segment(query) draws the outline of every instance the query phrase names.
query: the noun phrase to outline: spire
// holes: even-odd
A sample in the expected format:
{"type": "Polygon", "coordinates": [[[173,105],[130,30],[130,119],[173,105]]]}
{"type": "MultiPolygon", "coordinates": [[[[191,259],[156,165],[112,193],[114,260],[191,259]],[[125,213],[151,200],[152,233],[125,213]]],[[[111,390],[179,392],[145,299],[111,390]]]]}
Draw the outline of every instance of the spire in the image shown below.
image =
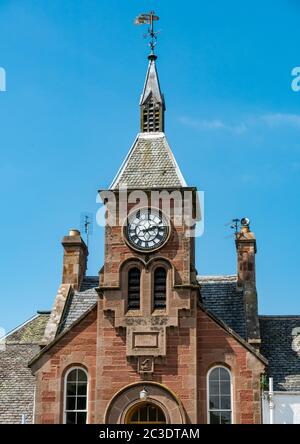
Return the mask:
{"type": "Polygon", "coordinates": [[[140,100],[141,118],[141,130],[112,183],[109,189],[114,190],[125,188],[130,189],[147,189],[182,188],[187,186],[187,185],[165,136],[164,131],[164,115],[165,107],[164,98],[160,89],[159,81],[155,62],[158,57],[154,54],[154,50],[156,39],[156,34],[153,29],[153,22],[159,18],[152,12],[149,14],[142,14],[136,19],[135,23],[140,24],[150,24],[149,34],[151,38],[150,44],[151,52],[148,57],[149,64],[144,87],[140,100]]]}
{"type": "Polygon", "coordinates": [[[150,38],[149,44],[151,51],[148,57],[149,61],[149,64],[144,87],[140,102],[141,120],[141,133],[156,132],[164,132],[164,117],[165,107],[164,98],[161,92],[159,82],[155,61],[156,61],[157,57],[154,52],[156,44],[158,32],[154,32],[154,22],[159,20],[159,17],[155,15],[154,11],[152,11],[148,14],[141,14],[135,19],[135,24],[148,24],[149,28],[147,34],[150,38]]]}
{"type": "Polygon", "coordinates": [[[140,102],[141,120],[141,132],[164,132],[164,118],[165,106],[164,97],[161,92],[155,61],[157,57],[153,53],[148,56],[149,64],[144,87],[140,102]]]}

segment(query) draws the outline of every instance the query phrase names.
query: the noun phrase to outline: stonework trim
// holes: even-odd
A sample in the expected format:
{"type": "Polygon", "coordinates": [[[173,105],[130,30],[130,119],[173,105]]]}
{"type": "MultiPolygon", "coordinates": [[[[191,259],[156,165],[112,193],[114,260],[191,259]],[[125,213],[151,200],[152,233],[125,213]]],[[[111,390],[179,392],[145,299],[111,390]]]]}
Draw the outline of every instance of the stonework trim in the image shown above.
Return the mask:
{"type": "Polygon", "coordinates": [[[90,390],[89,375],[88,368],[84,365],[80,363],[73,363],[75,364],[70,364],[66,367],[64,369],[61,376],[61,386],[62,388],[61,393],[62,398],[60,403],[62,407],[60,416],[61,418],[61,423],[66,424],[66,404],[67,382],[67,378],[69,374],[72,370],[79,369],[85,372],[85,373],[87,377],[87,396],[86,403],[87,409],[86,407],[87,413],[87,425],[89,422],[89,403],[90,397],[89,388],[90,390]]]}
{"type": "MultiPolygon", "coordinates": [[[[133,409],[134,409],[140,405],[144,404],[145,402],[142,401],[138,402],[134,401],[128,405],[124,410],[121,416],[121,420],[120,423],[123,424],[127,424],[127,419],[133,409]]],[[[167,410],[166,409],[165,405],[156,399],[151,397],[149,397],[145,403],[150,403],[158,406],[163,412],[165,416],[167,424],[171,424],[170,420],[170,416],[167,410]]]]}
{"type": "Polygon", "coordinates": [[[209,412],[210,414],[209,405],[209,380],[210,374],[214,369],[218,368],[222,368],[226,370],[230,376],[230,385],[231,407],[231,424],[234,424],[234,420],[235,416],[234,411],[235,407],[234,402],[234,376],[232,371],[230,367],[224,363],[216,363],[211,366],[210,367],[206,373],[206,384],[207,406],[207,424],[211,423],[210,422],[210,417],[209,412]]]}
{"type": "Polygon", "coordinates": [[[127,415],[131,409],[141,403],[139,393],[144,387],[149,391],[149,396],[146,402],[155,403],[162,409],[166,417],[167,423],[172,424],[184,424],[187,422],[185,412],[181,402],[177,395],[167,387],[159,383],[151,381],[145,381],[127,385],[115,394],[109,403],[106,409],[104,419],[104,423],[109,424],[125,424],[127,415]]]}
{"type": "Polygon", "coordinates": [[[142,309],[143,300],[141,294],[143,288],[144,282],[144,262],[136,258],[130,258],[121,264],[120,271],[120,278],[121,288],[123,288],[126,296],[124,299],[124,312],[128,314],[128,299],[127,295],[128,285],[128,274],[131,269],[135,268],[139,269],[140,273],[140,308],[136,310],[130,310],[131,316],[139,316],[142,309]]]}
{"type": "Polygon", "coordinates": [[[49,344],[55,338],[59,324],[60,324],[65,309],[66,303],[69,298],[73,292],[73,287],[69,284],[61,284],[58,290],[50,316],[47,324],[45,329],[44,336],[42,342],[44,344],[49,344]]]}

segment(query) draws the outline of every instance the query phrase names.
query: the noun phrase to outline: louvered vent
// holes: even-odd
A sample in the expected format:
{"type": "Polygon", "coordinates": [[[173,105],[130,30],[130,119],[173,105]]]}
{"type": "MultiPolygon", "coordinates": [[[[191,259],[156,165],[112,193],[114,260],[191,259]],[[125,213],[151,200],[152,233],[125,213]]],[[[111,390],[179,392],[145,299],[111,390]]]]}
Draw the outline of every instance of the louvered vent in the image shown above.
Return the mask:
{"type": "Polygon", "coordinates": [[[159,104],[155,104],[153,100],[153,98],[151,98],[148,103],[144,105],[143,109],[142,122],[142,131],[145,132],[158,132],[162,131],[161,118],[161,108],[159,104]]]}
{"type": "Polygon", "coordinates": [[[164,309],[166,306],[166,281],[167,276],[166,271],[164,268],[160,267],[155,270],[154,277],[154,308],[157,309],[164,309]]]}
{"type": "Polygon", "coordinates": [[[129,270],[128,277],[128,309],[139,309],[140,307],[140,270],[137,268],[133,268],[129,270]]]}

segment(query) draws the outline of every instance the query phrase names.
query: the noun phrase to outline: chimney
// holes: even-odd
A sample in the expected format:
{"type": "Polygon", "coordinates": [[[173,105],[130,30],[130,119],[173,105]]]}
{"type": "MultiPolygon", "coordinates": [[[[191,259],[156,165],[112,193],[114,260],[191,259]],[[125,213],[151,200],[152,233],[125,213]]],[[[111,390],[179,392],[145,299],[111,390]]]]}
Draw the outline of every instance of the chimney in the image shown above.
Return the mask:
{"type": "Polygon", "coordinates": [[[79,289],[86,272],[87,266],[88,249],[85,243],[81,238],[80,231],[73,229],[69,231],[69,235],[64,237],[62,243],[64,248],[63,269],[62,284],[71,284],[75,291],[79,289]]]}
{"type": "Polygon", "coordinates": [[[255,234],[250,229],[250,220],[244,217],[241,221],[241,227],[240,231],[236,233],[236,243],[238,268],[237,273],[237,285],[239,289],[243,290],[244,295],[244,299],[246,322],[246,329],[247,341],[255,347],[259,348],[260,342],[260,333],[258,313],[257,298],[255,264],[255,256],[257,251],[255,234]]]}

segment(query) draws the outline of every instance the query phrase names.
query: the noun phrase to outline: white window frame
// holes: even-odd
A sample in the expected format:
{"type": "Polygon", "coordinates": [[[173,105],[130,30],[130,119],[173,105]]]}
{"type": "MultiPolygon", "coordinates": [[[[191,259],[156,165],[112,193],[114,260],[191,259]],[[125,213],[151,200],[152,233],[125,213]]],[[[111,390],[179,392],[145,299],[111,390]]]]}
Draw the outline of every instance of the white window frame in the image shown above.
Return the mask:
{"type": "Polygon", "coordinates": [[[63,394],[64,398],[63,405],[63,423],[66,424],[66,420],[67,414],[68,412],[72,412],[70,410],[66,411],[67,391],[67,382],[68,376],[72,370],[79,370],[83,371],[86,375],[87,379],[87,386],[86,405],[86,409],[84,410],[72,410],[73,413],[74,412],[81,412],[86,413],[86,424],[88,424],[89,414],[88,416],[89,411],[88,407],[89,403],[89,378],[88,371],[84,368],[80,366],[74,366],[69,368],[65,374],[64,379],[64,390],[63,394]]]}
{"type": "Polygon", "coordinates": [[[207,373],[206,382],[207,404],[207,423],[210,424],[210,412],[212,411],[209,406],[209,395],[210,397],[209,388],[209,378],[212,371],[218,368],[220,368],[224,369],[228,372],[230,379],[230,389],[231,405],[231,409],[229,410],[224,410],[220,409],[215,411],[231,411],[231,424],[234,424],[234,417],[233,413],[234,409],[233,394],[233,381],[232,372],[226,366],[220,365],[216,365],[209,369],[207,373]]]}

